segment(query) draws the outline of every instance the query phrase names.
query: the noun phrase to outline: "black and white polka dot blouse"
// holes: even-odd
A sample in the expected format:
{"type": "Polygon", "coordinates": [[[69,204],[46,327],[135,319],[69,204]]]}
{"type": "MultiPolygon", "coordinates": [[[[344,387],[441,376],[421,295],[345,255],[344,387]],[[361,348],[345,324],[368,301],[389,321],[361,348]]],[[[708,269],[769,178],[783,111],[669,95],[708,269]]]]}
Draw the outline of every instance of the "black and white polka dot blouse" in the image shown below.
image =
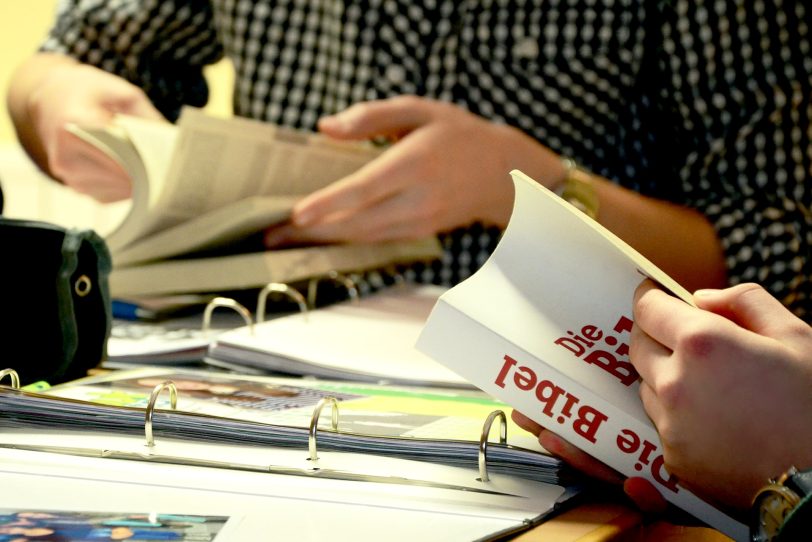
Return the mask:
{"type": "MultiPolygon", "coordinates": [[[[723,243],[731,282],[758,281],[807,320],[812,319],[812,132],[812,55],[809,31],[811,8],[800,1],[764,0],[344,0],[62,0],[55,25],[42,49],[65,53],[118,74],[141,86],[169,118],[176,116],[181,104],[204,105],[208,94],[200,68],[226,55],[236,68],[235,113],[310,130],[321,115],[337,112],[357,101],[414,93],[453,102],[487,118],[519,127],[555,151],[570,156],[598,174],[640,192],[699,209],[713,222],[723,243]]],[[[474,271],[494,247],[499,231],[475,226],[444,237],[448,251],[443,260],[416,273],[419,280],[452,284],[474,271]]]]}

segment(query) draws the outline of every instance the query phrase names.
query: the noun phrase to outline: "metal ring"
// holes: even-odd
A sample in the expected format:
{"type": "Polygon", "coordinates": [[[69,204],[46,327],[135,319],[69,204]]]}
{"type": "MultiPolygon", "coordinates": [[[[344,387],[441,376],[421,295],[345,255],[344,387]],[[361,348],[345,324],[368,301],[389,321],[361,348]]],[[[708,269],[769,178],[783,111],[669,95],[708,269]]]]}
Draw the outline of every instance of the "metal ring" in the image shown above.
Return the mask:
{"type": "Polygon", "coordinates": [[[155,409],[155,405],[158,397],[163,390],[168,388],[170,393],[170,403],[173,410],[177,408],[177,389],[175,383],[171,381],[166,381],[155,386],[152,391],[149,400],[146,410],[145,419],[145,430],[146,444],[149,448],[154,446],[154,441],[152,424],[152,420],[155,409]]]}
{"type": "Polygon", "coordinates": [[[267,298],[270,293],[281,293],[289,297],[298,304],[300,312],[307,314],[308,308],[304,296],[297,290],[284,283],[269,283],[261,290],[258,296],[257,309],[257,323],[264,322],[265,316],[267,298]]]}
{"type": "Polygon", "coordinates": [[[16,389],[20,389],[20,381],[18,373],[12,369],[5,369],[0,372],[0,381],[7,376],[9,376],[11,383],[11,388],[16,389]]]}
{"type": "Polygon", "coordinates": [[[88,295],[92,290],[92,281],[88,276],[83,274],[77,278],[74,284],[74,291],[78,297],[84,297],[88,295]]]}
{"type": "Polygon", "coordinates": [[[487,470],[487,452],[488,440],[492,425],[495,418],[499,417],[501,422],[500,427],[500,444],[506,444],[507,440],[507,425],[505,412],[498,410],[489,414],[484,424],[480,440],[478,458],[480,476],[478,481],[488,482],[489,478],[487,470]]]}
{"type": "Polygon", "coordinates": [[[208,334],[211,324],[212,314],[215,308],[220,307],[230,308],[241,314],[252,335],[253,333],[253,323],[250,311],[233,299],[222,297],[216,297],[207,304],[204,311],[203,318],[202,330],[204,334],[208,334]]]}
{"type": "Polygon", "coordinates": [[[314,461],[318,460],[317,451],[317,440],[318,424],[321,412],[324,406],[329,403],[332,408],[332,430],[338,431],[338,403],[336,399],[332,397],[323,397],[316,405],[313,412],[310,423],[308,444],[309,450],[309,460],[314,461]]]}
{"type": "Polygon", "coordinates": [[[311,309],[316,307],[317,288],[319,283],[323,280],[328,279],[343,285],[347,291],[350,300],[357,304],[360,302],[357,286],[349,277],[334,270],[330,270],[325,276],[311,278],[308,284],[308,305],[311,309]]]}

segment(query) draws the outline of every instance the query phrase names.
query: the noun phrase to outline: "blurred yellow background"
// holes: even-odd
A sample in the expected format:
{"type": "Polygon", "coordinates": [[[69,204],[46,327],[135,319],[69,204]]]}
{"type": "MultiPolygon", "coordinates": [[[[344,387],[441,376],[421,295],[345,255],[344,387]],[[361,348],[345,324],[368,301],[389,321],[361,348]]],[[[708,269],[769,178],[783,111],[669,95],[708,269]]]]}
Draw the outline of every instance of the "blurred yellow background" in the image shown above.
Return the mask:
{"type": "MultiPolygon", "coordinates": [[[[0,0],[0,91],[2,95],[2,115],[0,115],[0,143],[13,142],[16,138],[5,105],[6,93],[11,75],[18,65],[35,51],[53,21],[57,0],[0,0]]],[[[230,65],[226,62],[221,62],[207,71],[211,89],[211,99],[207,109],[215,115],[229,115],[231,110],[231,74],[230,65]]]]}
{"type": "Polygon", "coordinates": [[[31,55],[36,48],[52,22],[57,0],[28,0],[24,2],[17,0],[4,0],[0,9],[0,88],[2,88],[2,116],[0,116],[0,142],[14,141],[15,137],[5,105],[6,92],[11,74],[21,61],[31,55]]]}

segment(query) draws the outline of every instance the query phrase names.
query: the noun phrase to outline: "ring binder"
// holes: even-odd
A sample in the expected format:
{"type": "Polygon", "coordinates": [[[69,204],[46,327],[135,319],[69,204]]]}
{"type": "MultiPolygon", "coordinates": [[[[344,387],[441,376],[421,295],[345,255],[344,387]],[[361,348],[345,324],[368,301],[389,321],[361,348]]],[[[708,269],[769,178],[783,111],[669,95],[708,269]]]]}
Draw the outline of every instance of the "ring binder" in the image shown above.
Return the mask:
{"type": "Polygon", "coordinates": [[[267,298],[270,293],[281,293],[289,297],[298,304],[300,312],[304,313],[307,319],[308,307],[304,297],[299,291],[286,284],[273,282],[268,284],[259,292],[258,297],[256,313],[257,324],[263,322],[265,318],[265,314],[267,298]]]}
{"type": "Polygon", "coordinates": [[[507,425],[505,413],[501,410],[497,410],[490,413],[483,426],[483,430],[480,438],[478,459],[480,476],[478,480],[482,482],[489,482],[489,476],[487,470],[487,449],[489,436],[493,422],[496,417],[500,417],[500,444],[506,444],[507,440],[507,425]]]}
{"type": "Polygon", "coordinates": [[[78,297],[84,297],[88,295],[92,290],[92,280],[86,275],[84,274],[77,278],[74,284],[74,291],[78,297]]]}
{"type": "Polygon", "coordinates": [[[8,375],[11,382],[11,387],[15,389],[20,389],[20,381],[18,373],[12,369],[5,369],[0,372],[0,382],[8,375]]]}
{"type": "Polygon", "coordinates": [[[154,413],[156,401],[160,394],[165,389],[169,389],[170,395],[170,402],[172,410],[177,408],[177,388],[174,382],[170,381],[166,381],[155,386],[152,391],[146,408],[144,428],[145,430],[146,446],[151,447],[155,446],[152,427],[152,420],[154,413]]]}
{"type": "Polygon", "coordinates": [[[249,328],[251,334],[253,334],[253,322],[251,314],[245,307],[233,299],[222,297],[216,297],[206,305],[203,316],[202,330],[204,334],[208,334],[211,324],[212,312],[218,307],[231,308],[241,315],[249,328]]]}
{"type": "Polygon", "coordinates": [[[331,269],[325,276],[315,277],[311,278],[308,283],[308,306],[312,309],[316,308],[317,294],[318,284],[323,280],[328,279],[338,283],[344,286],[351,301],[356,304],[359,304],[359,296],[357,287],[354,281],[345,275],[331,269]]]}
{"type": "Polygon", "coordinates": [[[328,397],[321,398],[314,408],[309,428],[308,446],[309,450],[309,460],[314,461],[318,461],[317,450],[317,440],[318,424],[321,412],[324,406],[329,403],[331,406],[332,413],[331,426],[334,431],[338,431],[338,401],[333,397],[328,397]]]}

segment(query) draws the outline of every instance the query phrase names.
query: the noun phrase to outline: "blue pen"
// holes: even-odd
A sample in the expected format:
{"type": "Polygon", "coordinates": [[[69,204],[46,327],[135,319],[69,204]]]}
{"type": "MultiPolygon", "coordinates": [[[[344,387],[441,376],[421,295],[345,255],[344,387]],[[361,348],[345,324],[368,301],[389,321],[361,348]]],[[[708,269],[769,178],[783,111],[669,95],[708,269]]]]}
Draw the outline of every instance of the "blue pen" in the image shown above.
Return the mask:
{"type": "Polygon", "coordinates": [[[112,317],[116,319],[128,320],[132,321],[144,319],[151,317],[151,311],[146,310],[134,303],[120,300],[112,300],[112,317]]]}

